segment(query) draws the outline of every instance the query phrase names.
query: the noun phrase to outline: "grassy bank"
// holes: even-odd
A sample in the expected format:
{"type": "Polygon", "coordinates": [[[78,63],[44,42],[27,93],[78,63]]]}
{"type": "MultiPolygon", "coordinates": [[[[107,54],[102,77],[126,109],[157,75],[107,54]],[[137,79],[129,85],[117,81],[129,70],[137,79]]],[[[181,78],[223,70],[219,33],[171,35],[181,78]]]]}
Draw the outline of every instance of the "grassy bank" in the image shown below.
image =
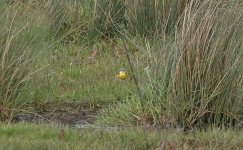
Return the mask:
{"type": "Polygon", "coordinates": [[[242,131],[239,132],[230,130],[223,130],[215,129],[207,131],[196,131],[187,133],[183,133],[178,131],[170,131],[166,130],[158,131],[155,129],[148,129],[137,127],[133,127],[125,129],[108,129],[96,128],[74,129],[58,127],[59,128],[48,125],[38,125],[18,123],[19,124],[0,124],[0,135],[1,143],[0,148],[3,149],[70,149],[157,149],[165,148],[173,150],[176,149],[242,149],[243,140],[242,131]]]}

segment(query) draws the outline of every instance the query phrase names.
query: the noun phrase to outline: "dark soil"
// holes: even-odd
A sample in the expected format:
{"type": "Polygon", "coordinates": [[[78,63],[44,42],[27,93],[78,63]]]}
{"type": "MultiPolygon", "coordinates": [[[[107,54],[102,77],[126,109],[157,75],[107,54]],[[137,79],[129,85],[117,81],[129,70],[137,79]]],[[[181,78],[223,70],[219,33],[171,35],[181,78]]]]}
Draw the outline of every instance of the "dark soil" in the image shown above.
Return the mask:
{"type": "Polygon", "coordinates": [[[77,127],[81,127],[87,125],[93,124],[98,113],[99,109],[95,107],[91,107],[85,104],[69,104],[71,103],[59,104],[59,105],[51,103],[47,103],[49,104],[40,105],[37,107],[35,107],[35,111],[30,113],[20,113],[15,116],[13,120],[17,122],[21,122],[42,123],[51,123],[60,125],[64,125],[77,127]]]}

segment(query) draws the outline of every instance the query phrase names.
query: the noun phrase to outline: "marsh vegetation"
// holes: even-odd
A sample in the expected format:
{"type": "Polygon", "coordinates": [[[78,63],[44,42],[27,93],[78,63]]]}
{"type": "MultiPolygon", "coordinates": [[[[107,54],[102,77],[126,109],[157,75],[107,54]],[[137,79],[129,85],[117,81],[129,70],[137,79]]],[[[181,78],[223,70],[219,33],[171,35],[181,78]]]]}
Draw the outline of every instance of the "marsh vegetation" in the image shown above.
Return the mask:
{"type": "MultiPolygon", "coordinates": [[[[103,136],[92,146],[92,137],[85,142],[86,148],[98,148],[99,143],[106,142],[103,149],[114,146],[110,140],[117,139],[117,149],[127,148],[134,149],[156,149],[161,141],[168,150],[185,145],[192,149],[195,143],[200,147],[204,145],[208,148],[231,148],[242,148],[242,134],[236,134],[237,130],[242,130],[243,120],[243,3],[239,0],[139,0],[135,1],[131,0],[45,0],[41,1],[35,0],[1,0],[0,5],[0,108],[1,131],[0,139],[28,148],[26,144],[22,144],[11,136],[29,126],[31,130],[40,129],[39,133],[34,133],[31,137],[41,135],[53,140],[58,145],[48,145],[59,150],[58,137],[53,136],[65,131],[69,135],[62,138],[72,143],[67,143],[66,149],[71,149],[84,137],[74,135],[77,130],[66,127],[49,128],[45,131],[42,125],[33,125],[33,122],[54,124],[59,123],[65,125],[72,121],[72,125],[84,121],[91,126],[82,133],[89,137],[96,136],[103,136]],[[177,141],[170,144],[160,135],[165,133],[178,135],[177,141]],[[121,68],[125,68],[128,75],[127,80],[120,80],[116,78],[117,71],[121,68]],[[216,141],[205,140],[206,135],[217,136],[216,141]],[[130,143],[123,137],[130,137],[134,144],[130,143]],[[100,134],[90,130],[98,127],[100,134]],[[45,133],[50,131],[54,133],[49,136],[45,133]],[[221,139],[220,134],[225,135],[225,139],[221,139]],[[132,128],[138,131],[129,132],[132,128]],[[24,121],[30,123],[18,123],[17,122],[24,121]],[[109,130],[99,127],[113,128],[109,130]],[[118,126],[120,130],[112,130],[118,126]]],[[[44,137],[37,140],[43,140],[39,144],[46,142],[44,137]]],[[[29,135],[25,135],[28,142],[29,135]]],[[[33,140],[33,145],[38,146],[33,140]]]]}

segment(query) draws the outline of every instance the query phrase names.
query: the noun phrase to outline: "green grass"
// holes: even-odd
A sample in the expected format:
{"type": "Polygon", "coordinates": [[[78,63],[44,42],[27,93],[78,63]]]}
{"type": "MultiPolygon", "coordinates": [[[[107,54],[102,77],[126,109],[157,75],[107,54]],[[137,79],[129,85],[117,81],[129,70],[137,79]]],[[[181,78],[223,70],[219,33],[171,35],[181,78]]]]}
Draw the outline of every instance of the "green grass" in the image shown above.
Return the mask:
{"type": "MultiPolygon", "coordinates": [[[[165,144],[167,149],[181,148],[188,149],[202,148],[207,149],[242,149],[242,130],[234,128],[243,119],[242,104],[243,40],[243,11],[242,2],[235,0],[229,1],[225,0],[209,1],[193,0],[189,2],[185,0],[151,0],[127,1],[97,0],[67,1],[63,0],[58,3],[53,0],[45,0],[40,2],[36,0],[21,0],[12,4],[5,1],[0,1],[0,25],[2,25],[0,39],[0,121],[9,121],[21,112],[36,112],[43,111],[42,107],[46,107],[51,111],[55,111],[57,107],[64,111],[68,104],[77,106],[77,109],[99,109],[94,125],[123,127],[119,129],[99,129],[90,127],[86,129],[75,129],[64,127],[64,139],[59,139],[61,127],[46,125],[37,125],[24,123],[8,124],[0,123],[0,149],[154,149],[159,148],[159,143],[165,144]],[[129,78],[123,81],[116,78],[118,68],[126,68],[129,78]],[[128,64],[127,58],[122,39],[127,41],[128,53],[132,63],[128,64]],[[133,74],[138,81],[138,89],[142,92],[141,97],[134,82],[133,74]],[[161,127],[169,130],[156,131],[152,127],[161,127]],[[194,129],[191,133],[184,133],[176,130],[187,130],[194,129]],[[94,50],[98,50],[96,56],[92,59],[94,50]],[[130,64],[134,69],[133,73],[130,69],[130,64]],[[209,131],[209,127],[215,128],[209,131]]],[[[67,108],[67,112],[73,108],[67,108]]]]}
{"type": "Polygon", "coordinates": [[[99,49],[98,53],[94,62],[90,63],[89,57],[92,53],[92,49],[88,47],[70,46],[63,45],[55,48],[53,56],[50,60],[50,64],[46,70],[41,71],[31,79],[31,80],[23,91],[24,98],[29,95],[29,99],[34,99],[39,102],[71,102],[88,103],[96,105],[101,105],[109,103],[113,103],[123,99],[130,93],[134,91],[133,88],[134,87],[133,83],[128,80],[126,81],[121,81],[116,78],[116,75],[120,67],[128,68],[126,61],[122,58],[114,58],[112,55],[112,51],[110,47],[109,48],[99,49]],[[29,89],[33,89],[31,94],[26,95],[25,93],[29,91],[29,89]],[[37,82],[40,86],[35,86],[37,82]]]}
{"type": "Polygon", "coordinates": [[[223,130],[215,129],[207,131],[198,131],[186,133],[183,133],[179,131],[172,131],[164,130],[158,131],[154,129],[149,129],[137,127],[133,127],[121,129],[107,129],[97,128],[73,129],[48,125],[42,125],[19,123],[17,124],[0,124],[0,149],[48,149],[155,149],[160,147],[160,144],[164,144],[167,149],[173,149],[177,148],[182,149],[182,148],[187,149],[241,149],[243,145],[243,136],[242,131],[223,130]],[[62,135],[62,129],[64,134],[62,135]]]}
{"type": "Polygon", "coordinates": [[[45,48],[47,41],[45,41],[48,37],[48,28],[44,25],[45,19],[42,15],[39,15],[39,9],[31,10],[30,8],[24,7],[21,5],[11,5],[13,6],[1,9],[0,22],[1,27],[0,32],[1,33],[0,40],[0,61],[1,65],[0,66],[1,70],[0,75],[0,107],[1,109],[0,120],[11,120],[11,109],[13,109],[19,104],[17,98],[21,90],[25,86],[26,82],[41,68],[33,69],[39,56],[44,53],[49,49],[47,47],[45,48]],[[38,18],[35,17],[38,16],[38,18]]]}

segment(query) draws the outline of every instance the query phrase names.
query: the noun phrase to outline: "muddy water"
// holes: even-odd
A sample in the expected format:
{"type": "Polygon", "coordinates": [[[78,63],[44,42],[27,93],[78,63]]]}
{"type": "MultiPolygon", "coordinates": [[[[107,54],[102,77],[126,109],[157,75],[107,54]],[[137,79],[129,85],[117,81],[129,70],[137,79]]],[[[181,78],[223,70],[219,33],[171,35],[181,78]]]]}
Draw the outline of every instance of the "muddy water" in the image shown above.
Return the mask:
{"type": "MultiPolygon", "coordinates": [[[[73,106],[69,104],[67,108],[66,106],[63,110],[63,106],[57,107],[53,107],[55,106],[49,104],[43,108],[36,110],[41,110],[41,111],[33,113],[21,113],[17,115],[14,117],[14,121],[19,122],[41,123],[48,123],[56,125],[61,125],[78,128],[95,127],[94,123],[99,113],[99,108],[90,109],[87,107],[73,106]]],[[[243,120],[242,120],[238,122],[237,123],[236,128],[243,129],[243,120]]],[[[110,127],[109,125],[108,129],[114,129],[117,127],[110,127]]],[[[148,126],[143,124],[142,126],[148,126]]]]}
{"type": "Polygon", "coordinates": [[[54,111],[56,112],[50,111],[46,111],[44,112],[33,113],[25,114],[18,114],[14,119],[15,121],[20,122],[42,123],[49,123],[53,124],[62,125],[80,128],[91,125],[93,124],[95,120],[95,116],[97,115],[97,111],[86,111],[72,112],[54,111]]]}
{"type": "Polygon", "coordinates": [[[17,122],[25,122],[41,124],[45,123],[52,124],[56,126],[65,126],[77,128],[81,129],[82,128],[92,128],[100,130],[117,130],[125,128],[123,127],[103,126],[98,126],[94,124],[94,122],[98,114],[98,113],[97,109],[96,111],[84,111],[78,112],[72,113],[74,112],[69,112],[57,111],[53,112],[47,111],[49,112],[44,112],[28,114],[19,114],[13,119],[17,122]]]}

